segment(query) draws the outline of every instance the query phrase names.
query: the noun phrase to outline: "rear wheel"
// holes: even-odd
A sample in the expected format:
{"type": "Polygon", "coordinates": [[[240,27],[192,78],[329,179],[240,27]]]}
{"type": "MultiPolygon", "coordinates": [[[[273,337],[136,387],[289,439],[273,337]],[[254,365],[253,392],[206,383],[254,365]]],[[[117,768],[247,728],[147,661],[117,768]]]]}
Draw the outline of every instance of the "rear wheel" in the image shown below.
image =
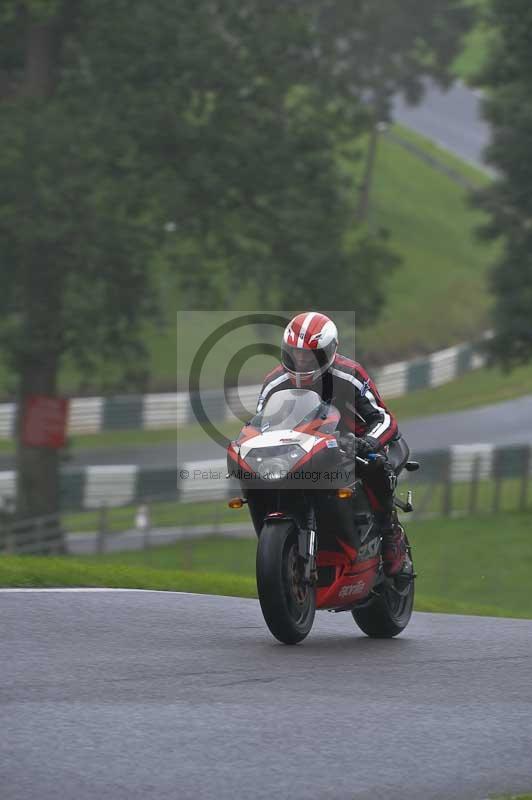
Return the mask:
{"type": "Polygon", "coordinates": [[[294,522],[285,520],[274,523],[265,523],[260,535],[257,548],[256,567],[256,574],[259,599],[263,615],[270,631],[278,640],[286,644],[296,644],[304,639],[311,630],[316,610],[316,596],[315,587],[304,582],[304,562],[298,551],[298,536],[294,522]]]}
{"type": "Polygon", "coordinates": [[[393,578],[386,578],[375,590],[374,599],[367,606],[353,610],[352,615],[359,628],[368,636],[374,638],[391,638],[401,633],[406,627],[411,618],[414,602],[414,570],[410,546],[407,539],[407,557],[401,573],[393,578]]]}

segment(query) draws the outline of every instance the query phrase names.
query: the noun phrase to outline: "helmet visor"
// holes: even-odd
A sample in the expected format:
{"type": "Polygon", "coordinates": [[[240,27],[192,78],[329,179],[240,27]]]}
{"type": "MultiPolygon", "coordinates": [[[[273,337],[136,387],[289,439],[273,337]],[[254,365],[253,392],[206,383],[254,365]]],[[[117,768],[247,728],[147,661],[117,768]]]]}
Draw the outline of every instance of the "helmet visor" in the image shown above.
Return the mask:
{"type": "Polygon", "coordinates": [[[282,348],[282,363],[287,370],[293,373],[299,374],[304,373],[310,373],[321,370],[329,365],[332,356],[334,352],[334,347],[331,347],[315,349],[299,348],[283,343],[282,348]]]}

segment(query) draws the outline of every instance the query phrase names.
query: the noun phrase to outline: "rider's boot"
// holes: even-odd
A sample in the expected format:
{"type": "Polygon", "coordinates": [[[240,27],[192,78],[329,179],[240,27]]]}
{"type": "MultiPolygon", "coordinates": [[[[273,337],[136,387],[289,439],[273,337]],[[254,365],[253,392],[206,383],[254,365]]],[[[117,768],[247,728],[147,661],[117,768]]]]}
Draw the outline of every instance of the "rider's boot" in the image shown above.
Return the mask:
{"type": "Polygon", "coordinates": [[[394,513],[385,515],[380,524],[380,530],[382,537],[382,555],[384,572],[386,576],[392,577],[398,574],[402,569],[407,553],[407,549],[405,535],[404,531],[398,520],[396,515],[394,513]]]}

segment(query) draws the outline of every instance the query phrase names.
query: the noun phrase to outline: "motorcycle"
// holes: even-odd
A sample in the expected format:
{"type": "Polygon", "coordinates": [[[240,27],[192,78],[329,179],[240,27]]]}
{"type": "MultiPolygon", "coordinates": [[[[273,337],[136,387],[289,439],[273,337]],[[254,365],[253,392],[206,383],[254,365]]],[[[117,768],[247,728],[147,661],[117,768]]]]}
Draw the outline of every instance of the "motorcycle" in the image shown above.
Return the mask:
{"type": "MultiPolygon", "coordinates": [[[[230,443],[227,450],[228,473],[239,480],[243,495],[229,500],[231,509],[248,505],[257,536],[256,575],[259,600],[265,621],[273,636],[284,644],[295,644],[303,640],[311,631],[316,610],[325,609],[332,612],[350,612],[359,628],[370,637],[389,638],[401,633],[408,624],[413,610],[415,577],[411,548],[407,539],[407,555],[400,575],[388,578],[383,571],[381,551],[382,540],[375,518],[378,503],[363,477],[384,456],[373,453],[367,458],[348,459],[341,446],[340,412],[312,390],[288,389],[272,394],[260,412],[244,425],[237,439],[230,443]]],[[[408,448],[404,445],[394,469],[416,470],[419,465],[408,460],[408,448]]],[[[412,509],[410,490],[406,502],[395,497],[395,506],[408,513],[412,509]]]]}

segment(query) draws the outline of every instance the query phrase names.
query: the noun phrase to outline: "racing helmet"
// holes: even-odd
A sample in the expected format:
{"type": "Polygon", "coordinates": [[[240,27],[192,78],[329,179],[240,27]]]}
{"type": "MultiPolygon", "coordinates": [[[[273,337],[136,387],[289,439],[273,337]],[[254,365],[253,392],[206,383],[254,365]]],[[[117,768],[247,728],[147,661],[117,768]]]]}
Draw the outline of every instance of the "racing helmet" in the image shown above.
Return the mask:
{"type": "Polygon", "coordinates": [[[288,373],[294,385],[298,387],[308,387],[315,383],[328,369],[334,360],[338,344],[338,334],[336,326],[330,318],[318,312],[306,312],[298,315],[292,319],[285,329],[283,336],[281,358],[283,366],[288,373]]]}

